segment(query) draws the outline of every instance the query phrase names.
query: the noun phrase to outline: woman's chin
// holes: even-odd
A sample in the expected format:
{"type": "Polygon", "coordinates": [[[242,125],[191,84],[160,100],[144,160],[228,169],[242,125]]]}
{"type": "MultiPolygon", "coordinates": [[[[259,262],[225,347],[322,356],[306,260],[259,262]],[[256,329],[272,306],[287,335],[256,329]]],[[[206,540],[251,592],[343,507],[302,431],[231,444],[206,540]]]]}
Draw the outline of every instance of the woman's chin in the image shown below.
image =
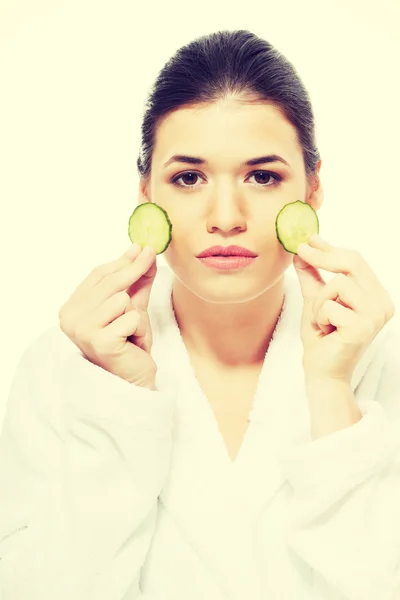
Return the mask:
{"type": "Polygon", "coordinates": [[[241,304],[250,302],[260,296],[273,286],[273,283],[266,281],[262,282],[253,278],[239,281],[239,278],[229,278],[229,285],[226,281],[215,281],[215,277],[213,281],[204,279],[200,281],[197,279],[193,281],[186,281],[185,285],[197,296],[208,302],[216,304],[241,304]]]}

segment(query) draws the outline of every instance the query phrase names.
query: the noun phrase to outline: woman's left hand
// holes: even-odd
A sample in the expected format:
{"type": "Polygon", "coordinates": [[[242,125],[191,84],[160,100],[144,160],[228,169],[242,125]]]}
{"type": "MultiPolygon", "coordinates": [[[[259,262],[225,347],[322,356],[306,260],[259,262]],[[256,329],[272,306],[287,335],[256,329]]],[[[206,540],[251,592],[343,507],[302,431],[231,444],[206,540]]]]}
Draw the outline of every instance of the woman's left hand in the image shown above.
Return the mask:
{"type": "Polygon", "coordinates": [[[390,296],[364,258],[356,251],[335,247],[316,235],[310,237],[309,243],[299,245],[298,254],[294,256],[293,263],[299,279],[304,301],[301,325],[301,337],[304,349],[303,360],[303,367],[307,377],[325,380],[341,380],[350,383],[353,372],[360,358],[377,334],[394,315],[395,308],[390,296]],[[318,271],[318,268],[338,274],[326,283],[318,271]]]}

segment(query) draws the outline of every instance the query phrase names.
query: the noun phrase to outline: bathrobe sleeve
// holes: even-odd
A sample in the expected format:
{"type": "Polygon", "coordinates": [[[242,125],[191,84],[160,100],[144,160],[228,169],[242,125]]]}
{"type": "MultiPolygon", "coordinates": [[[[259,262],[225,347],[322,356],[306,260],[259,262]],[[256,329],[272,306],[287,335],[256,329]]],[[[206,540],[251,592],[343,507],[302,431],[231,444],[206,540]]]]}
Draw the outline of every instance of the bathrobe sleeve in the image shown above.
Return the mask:
{"type": "Polygon", "coordinates": [[[289,545],[314,571],[314,600],[400,600],[400,337],[396,328],[368,369],[355,393],[363,416],[361,420],[346,428],[281,453],[281,465],[292,487],[290,524],[287,540],[289,545]]]}
{"type": "Polygon", "coordinates": [[[174,398],[170,394],[133,385],[91,363],[78,351],[65,353],[49,339],[55,333],[49,333],[23,353],[12,381],[0,439],[0,600],[132,600],[153,598],[140,591],[140,573],[154,533],[159,494],[169,469],[174,398]]]}

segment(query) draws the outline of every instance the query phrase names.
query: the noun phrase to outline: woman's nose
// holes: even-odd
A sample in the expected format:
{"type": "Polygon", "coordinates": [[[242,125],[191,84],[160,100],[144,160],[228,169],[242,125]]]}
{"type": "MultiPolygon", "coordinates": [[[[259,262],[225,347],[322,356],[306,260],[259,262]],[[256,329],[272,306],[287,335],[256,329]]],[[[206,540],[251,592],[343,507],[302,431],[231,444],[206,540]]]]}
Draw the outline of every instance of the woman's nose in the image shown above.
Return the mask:
{"type": "Polygon", "coordinates": [[[207,217],[208,229],[219,229],[225,231],[230,231],[237,228],[245,229],[246,223],[246,208],[242,194],[231,185],[224,185],[215,190],[213,194],[211,194],[207,217]]]}

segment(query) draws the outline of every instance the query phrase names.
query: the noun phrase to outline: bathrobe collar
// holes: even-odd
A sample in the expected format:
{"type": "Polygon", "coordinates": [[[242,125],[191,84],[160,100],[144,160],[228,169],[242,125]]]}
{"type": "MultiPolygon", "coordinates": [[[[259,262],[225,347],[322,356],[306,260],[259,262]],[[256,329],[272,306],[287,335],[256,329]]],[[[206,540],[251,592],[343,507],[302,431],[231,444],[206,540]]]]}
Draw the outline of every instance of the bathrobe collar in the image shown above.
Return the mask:
{"type": "MultiPolygon", "coordinates": [[[[263,597],[262,585],[257,576],[257,561],[251,550],[252,524],[286,482],[278,461],[279,452],[290,446],[311,441],[309,412],[304,387],[300,325],[303,301],[297,276],[289,269],[284,276],[284,304],[261,370],[247,429],[236,460],[232,463],[212,409],[195,375],[174,314],[171,294],[174,275],[168,266],[161,266],[153,286],[149,310],[153,331],[153,357],[158,366],[156,388],[175,393],[177,405],[170,472],[159,499],[171,515],[228,597],[237,600],[250,597],[254,600],[263,597]]],[[[362,357],[353,374],[352,387],[355,391],[382,341],[383,335],[378,335],[362,357]]]]}

